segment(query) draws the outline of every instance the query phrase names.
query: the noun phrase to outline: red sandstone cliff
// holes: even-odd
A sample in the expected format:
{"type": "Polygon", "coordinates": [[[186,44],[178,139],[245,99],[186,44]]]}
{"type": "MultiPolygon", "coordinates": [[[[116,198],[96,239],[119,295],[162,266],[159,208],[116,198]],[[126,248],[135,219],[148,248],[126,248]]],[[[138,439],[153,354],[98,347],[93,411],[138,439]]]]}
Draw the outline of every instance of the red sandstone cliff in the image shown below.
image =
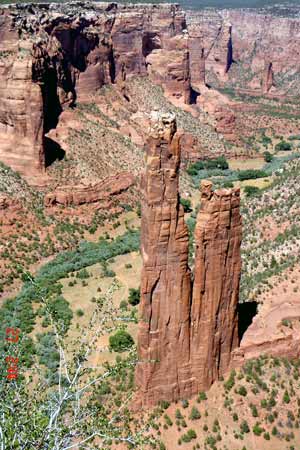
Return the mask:
{"type": "Polygon", "coordinates": [[[143,192],[142,227],[141,246],[143,262],[141,281],[141,293],[138,350],[139,361],[136,370],[136,383],[138,390],[135,407],[152,406],[160,400],[172,401],[196,394],[201,389],[206,389],[228,369],[231,357],[231,351],[238,345],[237,326],[237,310],[239,283],[241,268],[240,248],[241,240],[241,218],[239,212],[239,190],[227,190],[212,192],[210,183],[202,184],[201,208],[198,216],[195,236],[196,254],[193,293],[191,297],[191,278],[188,263],[188,234],[184,219],[183,209],[179,203],[178,187],[180,155],[180,141],[176,131],[176,123],[173,116],[159,116],[152,127],[146,146],[147,157],[142,186],[143,192]]]}
{"type": "Polygon", "coordinates": [[[126,78],[135,75],[149,75],[154,82],[161,83],[170,97],[190,103],[189,53],[183,31],[185,27],[185,16],[177,5],[130,5],[77,3],[65,5],[50,4],[38,5],[21,5],[14,7],[0,9],[0,159],[31,180],[33,176],[38,184],[45,166],[46,149],[44,135],[51,129],[56,127],[61,112],[66,106],[75,104],[77,99],[86,100],[105,84],[118,82],[122,83],[126,95],[126,78]]]}
{"type": "Polygon", "coordinates": [[[232,350],[238,346],[238,322],[237,309],[239,294],[239,285],[241,270],[241,258],[240,251],[242,231],[241,218],[239,209],[240,203],[240,189],[212,191],[212,183],[204,180],[201,187],[201,206],[198,214],[195,232],[195,243],[196,247],[191,320],[191,359],[192,375],[196,379],[199,391],[206,389],[228,369],[232,350]]]}
{"type": "Polygon", "coordinates": [[[238,9],[216,10],[187,11],[187,24],[190,37],[189,45],[191,57],[191,72],[192,84],[199,82],[199,65],[197,65],[199,49],[205,48],[206,79],[209,84],[223,86],[234,88],[250,89],[260,95],[262,90],[261,83],[263,77],[267,82],[267,88],[263,89],[264,95],[269,91],[271,84],[271,78],[274,77],[275,88],[274,93],[278,94],[291,93],[295,95],[299,94],[298,84],[298,76],[300,69],[298,53],[300,42],[300,19],[293,17],[283,17],[264,11],[254,11],[238,9]],[[271,61],[273,66],[268,67],[271,61]]]}
{"type": "Polygon", "coordinates": [[[138,347],[139,360],[136,370],[136,383],[139,390],[138,403],[142,406],[153,405],[161,399],[172,401],[191,394],[191,387],[189,359],[189,333],[191,280],[188,265],[188,232],[184,220],[183,208],[179,203],[178,185],[179,181],[180,147],[179,137],[176,133],[176,123],[173,116],[162,116],[159,121],[154,123],[146,147],[147,157],[145,174],[142,181],[143,198],[141,250],[143,260],[138,347]]]}

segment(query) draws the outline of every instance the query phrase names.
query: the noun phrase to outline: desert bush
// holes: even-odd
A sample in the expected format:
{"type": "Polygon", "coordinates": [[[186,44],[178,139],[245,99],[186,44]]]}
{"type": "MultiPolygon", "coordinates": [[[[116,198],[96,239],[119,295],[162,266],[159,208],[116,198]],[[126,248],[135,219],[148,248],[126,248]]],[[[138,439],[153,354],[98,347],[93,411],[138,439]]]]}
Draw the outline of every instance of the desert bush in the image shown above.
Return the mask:
{"type": "Polygon", "coordinates": [[[140,288],[134,289],[136,288],[130,288],[129,291],[128,303],[134,306],[138,305],[140,301],[140,288]]]}
{"type": "Polygon", "coordinates": [[[270,152],[266,151],[264,153],[264,158],[265,162],[269,163],[270,162],[274,159],[274,157],[270,152]]]}
{"type": "Polygon", "coordinates": [[[193,429],[189,429],[181,438],[182,441],[186,443],[191,442],[191,440],[195,439],[197,438],[197,434],[196,433],[193,429]]]}
{"type": "Polygon", "coordinates": [[[263,170],[253,169],[245,169],[247,170],[242,170],[238,171],[238,179],[241,181],[252,179],[263,178],[268,176],[268,173],[263,170]]]}
{"type": "Polygon", "coordinates": [[[62,296],[58,296],[53,298],[48,301],[48,308],[51,315],[53,319],[56,323],[60,325],[60,329],[63,334],[67,333],[71,323],[73,317],[73,313],[70,307],[68,302],[62,296]]]}
{"type": "Polygon", "coordinates": [[[289,142],[283,141],[282,141],[277,144],[276,143],[275,150],[278,151],[288,151],[292,150],[292,146],[289,142]]]}
{"type": "Polygon", "coordinates": [[[189,418],[192,420],[197,420],[201,418],[201,415],[198,409],[194,406],[193,405],[189,418]]]}
{"type": "Polygon", "coordinates": [[[191,201],[189,199],[181,198],[180,197],[180,202],[183,207],[185,213],[186,212],[191,212],[192,210],[191,205],[191,201]]]}
{"type": "Polygon", "coordinates": [[[126,351],[134,345],[134,341],[132,337],[129,333],[124,330],[118,330],[115,334],[110,336],[109,339],[109,345],[110,349],[116,352],[122,352],[126,351]]]}

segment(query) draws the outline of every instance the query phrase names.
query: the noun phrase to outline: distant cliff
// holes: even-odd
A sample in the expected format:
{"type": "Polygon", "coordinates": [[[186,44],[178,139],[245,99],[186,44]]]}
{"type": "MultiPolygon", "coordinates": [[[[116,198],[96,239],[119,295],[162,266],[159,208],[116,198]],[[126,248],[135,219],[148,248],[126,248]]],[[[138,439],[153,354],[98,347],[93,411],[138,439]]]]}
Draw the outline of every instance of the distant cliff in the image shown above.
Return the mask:
{"type": "Polygon", "coordinates": [[[199,69],[193,67],[195,56],[195,48],[204,48],[206,70],[206,82],[215,86],[244,89],[259,93],[265,93],[270,91],[276,95],[299,95],[300,67],[299,51],[300,45],[300,18],[283,17],[267,13],[241,9],[239,10],[220,10],[188,11],[187,16],[188,29],[191,37],[190,42],[192,66],[192,83],[197,83],[199,79],[199,69]]]}

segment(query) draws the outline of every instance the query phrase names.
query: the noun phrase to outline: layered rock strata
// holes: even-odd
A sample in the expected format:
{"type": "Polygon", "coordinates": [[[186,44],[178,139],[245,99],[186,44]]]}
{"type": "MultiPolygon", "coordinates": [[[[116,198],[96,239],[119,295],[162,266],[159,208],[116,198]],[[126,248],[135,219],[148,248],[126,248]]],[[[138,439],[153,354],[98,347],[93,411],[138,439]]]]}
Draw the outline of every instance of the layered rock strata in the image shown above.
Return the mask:
{"type": "Polygon", "coordinates": [[[126,79],[134,75],[145,76],[149,75],[154,82],[161,83],[168,95],[185,103],[190,103],[189,54],[184,33],[185,25],[185,17],[183,11],[176,5],[118,5],[114,3],[84,3],[79,2],[66,4],[17,5],[0,9],[0,160],[9,165],[31,181],[32,176],[38,178],[44,170],[47,150],[45,135],[57,125],[62,110],[68,106],[74,106],[78,100],[89,101],[104,84],[120,83],[126,96],[126,79]]]}
{"type": "Polygon", "coordinates": [[[188,232],[184,219],[184,211],[179,202],[178,184],[179,180],[180,146],[179,136],[176,132],[176,122],[173,116],[165,115],[153,124],[146,147],[146,170],[142,182],[143,199],[141,248],[143,263],[141,282],[141,295],[138,346],[139,361],[136,371],[136,383],[140,391],[139,400],[143,406],[156,404],[159,399],[173,400],[191,395],[192,383],[189,363],[191,290],[191,276],[188,264],[188,232]]]}
{"type": "Polygon", "coordinates": [[[282,95],[287,94],[295,96],[299,95],[299,76],[300,68],[298,52],[300,41],[300,30],[299,7],[295,6],[299,17],[295,13],[285,17],[278,13],[272,14],[271,10],[224,9],[220,10],[214,9],[187,12],[187,26],[190,37],[189,45],[191,60],[191,75],[193,84],[199,81],[199,50],[204,47],[206,70],[206,80],[208,84],[215,86],[244,89],[258,95],[269,93],[272,78],[274,78],[272,95],[282,95]],[[263,73],[263,90],[261,85],[263,73]]]}
{"type": "Polygon", "coordinates": [[[74,204],[74,206],[102,201],[117,196],[134,184],[135,177],[127,172],[124,172],[112,177],[108,177],[95,185],[85,186],[61,186],[54,191],[46,194],[44,198],[44,203],[46,207],[57,205],[69,206],[74,204]]]}
{"type": "Polygon", "coordinates": [[[230,363],[232,350],[238,346],[238,319],[237,308],[239,296],[239,285],[241,270],[241,256],[240,252],[242,229],[240,210],[240,193],[238,188],[231,190],[227,189],[212,191],[212,182],[203,181],[201,187],[201,204],[197,219],[195,234],[195,247],[196,245],[191,322],[191,359],[192,375],[197,381],[199,391],[207,388],[226,371],[230,363]]]}
{"type": "Polygon", "coordinates": [[[146,146],[146,169],[142,183],[143,198],[141,247],[143,262],[141,282],[141,292],[138,352],[139,360],[136,371],[136,382],[138,389],[136,406],[152,406],[160,400],[172,401],[189,396],[209,387],[228,368],[232,350],[237,344],[237,311],[239,284],[241,265],[240,253],[241,233],[241,218],[239,212],[239,190],[223,190],[212,192],[210,183],[202,184],[201,207],[197,220],[195,238],[196,244],[195,279],[192,287],[191,273],[188,264],[188,232],[184,220],[184,213],[179,201],[178,189],[180,156],[180,140],[176,128],[175,117],[163,115],[156,118],[152,126],[146,146]]]}

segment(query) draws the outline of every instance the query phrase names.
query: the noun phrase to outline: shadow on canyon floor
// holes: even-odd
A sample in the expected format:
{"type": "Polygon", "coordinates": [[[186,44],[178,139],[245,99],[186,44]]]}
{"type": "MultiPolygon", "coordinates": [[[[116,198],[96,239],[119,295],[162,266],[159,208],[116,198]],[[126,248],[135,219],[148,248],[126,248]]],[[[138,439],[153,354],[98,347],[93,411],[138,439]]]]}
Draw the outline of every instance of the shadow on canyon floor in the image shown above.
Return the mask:
{"type": "Polygon", "coordinates": [[[257,312],[257,303],[255,302],[247,302],[243,303],[238,304],[238,315],[239,319],[238,324],[239,336],[239,340],[241,341],[245,332],[246,332],[248,328],[251,324],[254,317],[256,316],[257,312]]]}
{"type": "Polygon", "coordinates": [[[45,137],[45,166],[47,167],[51,165],[54,161],[63,159],[65,155],[65,152],[58,143],[51,139],[52,138],[45,137]]]}

